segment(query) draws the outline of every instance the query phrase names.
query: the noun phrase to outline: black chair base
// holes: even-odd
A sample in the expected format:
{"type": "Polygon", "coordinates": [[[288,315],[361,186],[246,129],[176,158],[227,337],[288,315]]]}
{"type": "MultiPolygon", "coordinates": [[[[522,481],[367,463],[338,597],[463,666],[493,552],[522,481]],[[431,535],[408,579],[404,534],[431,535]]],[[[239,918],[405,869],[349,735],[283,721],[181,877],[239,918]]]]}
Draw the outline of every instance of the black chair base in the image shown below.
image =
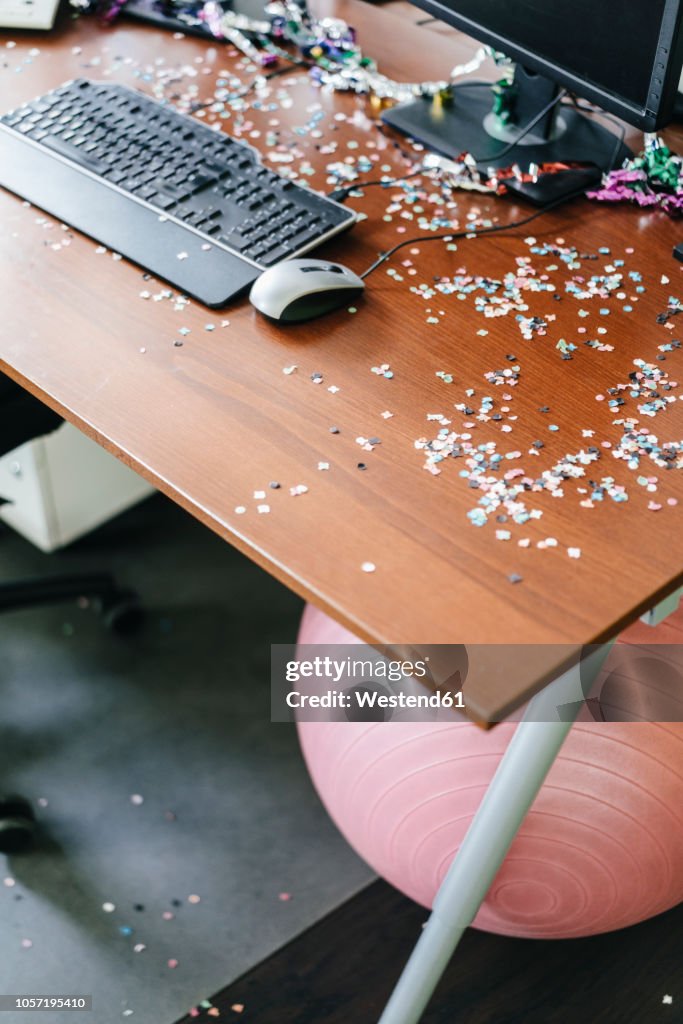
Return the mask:
{"type": "Polygon", "coordinates": [[[37,826],[34,812],[30,802],[18,795],[0,796],[0,853],[17,853],[28,849],[33,843],[37,826]]]}
{"type": "Polygon", "coordinates": [[[85,574],[63,575],[27,580],[0,583],[0,611],[86,598],[91,599],[107,627],[120,634],[133,632],[142,622],[143,611],[136,593],[132,590],[119,587],[111,574],[85,574]]]}

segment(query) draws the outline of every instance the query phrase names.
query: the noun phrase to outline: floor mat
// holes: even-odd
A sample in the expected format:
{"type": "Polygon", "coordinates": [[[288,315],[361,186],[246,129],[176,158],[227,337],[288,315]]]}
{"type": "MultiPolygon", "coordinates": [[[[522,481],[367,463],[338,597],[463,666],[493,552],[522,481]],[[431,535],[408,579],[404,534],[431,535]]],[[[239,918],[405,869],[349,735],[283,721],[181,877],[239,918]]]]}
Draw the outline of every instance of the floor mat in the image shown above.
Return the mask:
{"type": "MultiPolygon", "coordinates": [[[[292,726],[269,722],[269,645],[295,636],[301,601],[172,504],[158,495],[65,551],[47,556],[10,532],[0,536],[0,578],[9,580],[41,573],[112,569],[122,582],[139,590],[149,614],[138,636],[123,640],[106,632],[92,609],[66,606],[7,613],[0,616],[0,790],[21,792],[37,803],[43,833],[36,851],[0,861],[0,993],[93,994],[92,1024],[167,1024],[244,972],[367,883],[371,875],[335,831],[309,783],[292,726]]],[[[16,1017],[23,1024],[46,1024],[46,1013],[27,1011],[16,1017]]]]}

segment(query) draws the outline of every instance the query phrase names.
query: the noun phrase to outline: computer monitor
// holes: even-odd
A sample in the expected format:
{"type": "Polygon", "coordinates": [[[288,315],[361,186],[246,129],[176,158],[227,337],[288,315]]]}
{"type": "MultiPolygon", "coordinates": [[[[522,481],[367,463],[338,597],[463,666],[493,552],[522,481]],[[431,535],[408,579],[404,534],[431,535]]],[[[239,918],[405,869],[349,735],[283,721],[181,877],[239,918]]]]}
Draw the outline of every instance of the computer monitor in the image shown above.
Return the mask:
{"type": "Polygon", "coordinates": [[[619,163],[630,153],[619,141],[618,129],[615,134],[566,103],[552,107],[553,98],[562,88],[647,132],[655,131],[669,121],[683,63],[683,34],[680,30],[683,0],[411,0],[434,16],[503,53],[516,63],[512,112],[506,121],[492,111],[492,97],[488,90],[464,87],[453,91],[447,103],[420,99],[385,111],[384,120],[404,133],[451,157],[467,151],[490,167],[517,165],[524,171],[532,164],[582,162],[595,164],[602,172],[619,163]],[[526,126],[550,104],[547,114],[514,145],[526,126]]]}

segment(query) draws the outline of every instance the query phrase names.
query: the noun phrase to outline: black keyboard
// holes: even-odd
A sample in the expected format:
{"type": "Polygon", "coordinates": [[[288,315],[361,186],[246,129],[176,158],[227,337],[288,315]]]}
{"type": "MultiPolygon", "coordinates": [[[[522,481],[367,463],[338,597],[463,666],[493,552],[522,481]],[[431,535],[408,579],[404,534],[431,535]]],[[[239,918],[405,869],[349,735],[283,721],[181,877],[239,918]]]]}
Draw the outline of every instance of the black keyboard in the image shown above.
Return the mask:
{"type": "Polygon", "coordinates": [[[356,221],[355,214],[335,202],[290,181],[263,166],[253,148],[133,90],[117,84],[75,80],[0,117],[0,184],[211,307],[220,307],[249,287],[264,269],[287,258],[303,254],[356,221]]]}

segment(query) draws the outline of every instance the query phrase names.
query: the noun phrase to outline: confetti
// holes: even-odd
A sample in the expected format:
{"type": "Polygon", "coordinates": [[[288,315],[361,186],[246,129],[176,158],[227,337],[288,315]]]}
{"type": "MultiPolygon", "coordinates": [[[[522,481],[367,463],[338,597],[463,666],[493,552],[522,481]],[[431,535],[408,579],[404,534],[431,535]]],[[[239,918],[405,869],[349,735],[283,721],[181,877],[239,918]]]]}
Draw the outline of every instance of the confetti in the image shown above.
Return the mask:
{"type": "MultiPolygon", "coordinates": [[[[619,352],[619,325],[651,285],[668,286],[667,274],[649,278],[604,245],[588,253],[562,238],[540,242],[530,234],[512,254],[494,279],[448,260],[448,274],[423,280],[419,246],[409,247],[410,256],[389,269],[388,287],[403,287],[431,325],[445,321],[454,302],[463,303],[474,315],[468,343],[488,352],[491,320],[503,318],[520,355],[497,353],[483,393],[463,387],[465,400],[456,402],[464,368],[437,369],[444,356],[429,370],[445,387],[431,390],[449,405],[427,415],[430,436],[413,442],[424,458],[424,469],[434,477],[450,471],[473,498],[467,515],[473,526],[491,526],[490,537],[530,548],[530,538],[516,538],[515,529],[546,514],[547,498],[575,500],[582,514],[598,515],[601,503],[620,504],[632,499],[665,516],[677,503],[665,491],[665,469],[683,468],[683,441],[666,433],[666,413],[677,398],[677,384],[663,372],[662,362],[674,367],[676,342],[670,333],[683,309],[682,301],[672,295],[657,321],[668,333],[649,363],[640,361],[600,397],[601,430],[587,430],[582,422],[536,423],[520,414],[511,398],[525,385],[522,374],[526,349],[544,347],[555,359],[579,364],[619,352]],[[558,324],[557,306],[563,302],[566,310],[558,324]]],[[[350,147],[336,133],[337,123],[369,129],[371,122],[360,109],[329,116],[320,103],[312,102],[293,131],[277,115],[278,109],[289,110],[294,102],[288,88],[260,81],[253,98],[234,100],[253,70],[229,46],[223,53],[238,60],[235,70],[219,70],[209,105],[198,108],[193,76],[210,71],[208,67],[181,69],[188,82],[179,89],[169,66],[134,68],[157,96],[219,128],[230,116],[233,135],[264,139],[263,151],[285,179],[302,179],[315,173],[303,141],[330,155],[326,171],[330,185],[361,183],[368,174],[392,179],[403,165],[372,141],[366,148],[354,138],[350,147]],[[261,113],[251,118],[250,107],[261,113]]],[[[399,231],[442,232],[459,220],[468,232],[488,223],[477,208],[465,209],[439,164],[425,178],[397,183],[386,191],[385,221],[399,231]]],[[[187,310],[189,300],[143,276],[144,287],[133,291],[143,302],[168,304],[167,312],[187,310]]],[[[381,440],[360,434],[368,423],[345,422],[345,429],[364,452],[371,452],[381,440]]],[[[533,542],[533,552],[560,546],[574,559],[581,553],[560,536],[533,542]]],[[[55,222],[43,216],[35,221],[56,254],[69,239],[49,240],[55,222]]],[[[269,512],[265,490],[253,491],[258,514],[269,512]]],[[[392,380],[394,372],[388,362],[371,367],[372,374],[392,380]]],[[[205,324],[202,317],[194,325],[209,332],[229,326],[229,319],[205,324]]],[[[181,327],[172,345],[179,347],[191,328],[181,327]]],[[[330,470],[325,451],[316,462],[318,471],[330,470]]],[[[309,488],[301,484],[289,487],[290,496],[303,495],[309,488]]],[[[324,382],[323,367],[309,376],[313,384],[324,382]]],[[[282,367],[283,376],[294,375],[297,364],[282,367]]],[[[237,505],[234,515],[247,515],[247,506],[237,505]]],[[[395,415],[387,410],[379,413],[385,422],[395,415]]],[[[326,391],[335,396],[341,388],[331,384],[326,391]]],[[[386,427],[385,445],[395,441],[386,427]]],[[[363,571],[375,571],[373,563],[363,563],[363,571]]],[[[414,155],[421,160],[422,147],[414,146],[414,155]]],[[[369,469],[363,461],[355,466],[363,473],[369,469]]],[[[330,434],[341,434],[340,427],[330,426],[330,434]]],[[[567,383],[581,386],[575,375],[567,383]]],[[[95,253],[108,253],[103,245],[95,253]]]]}

